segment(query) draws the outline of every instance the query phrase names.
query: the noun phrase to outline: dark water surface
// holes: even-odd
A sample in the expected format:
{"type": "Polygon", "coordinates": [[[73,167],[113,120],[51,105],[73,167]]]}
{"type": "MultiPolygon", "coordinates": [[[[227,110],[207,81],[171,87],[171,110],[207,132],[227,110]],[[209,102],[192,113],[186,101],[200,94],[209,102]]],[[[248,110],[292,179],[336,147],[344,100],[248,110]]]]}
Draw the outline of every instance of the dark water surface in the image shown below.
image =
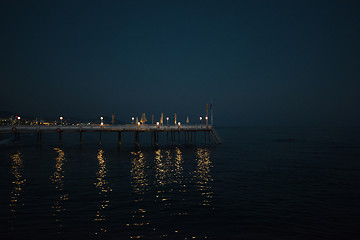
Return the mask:
{"type": "MultiPolygon", "coordinates": [[[[40,146],[37,142],[36,135],[24,135],[17,141],[1,140],[0,149],[0,239],[237,239],[358,239],[360,231],[360,129],[318,128],[218,128],[223,144],[206,146],[200,140],[202,136],[198,135],[198,146],[193,147],[182,144],[178,146],[155,149],[148,144],[150,137],[142,136],[140,150],[135,150],[132,144],[133,135],[123,136],[123,148],[118,152],[116,135],[103,134],[101,147],[97,133],[85,135],[80,149],[77,134],[64,134],[60,144],[56,134],[44,135],[40,146]]],[[[164,146],[165,135],[160,137],[164,146]]]]}

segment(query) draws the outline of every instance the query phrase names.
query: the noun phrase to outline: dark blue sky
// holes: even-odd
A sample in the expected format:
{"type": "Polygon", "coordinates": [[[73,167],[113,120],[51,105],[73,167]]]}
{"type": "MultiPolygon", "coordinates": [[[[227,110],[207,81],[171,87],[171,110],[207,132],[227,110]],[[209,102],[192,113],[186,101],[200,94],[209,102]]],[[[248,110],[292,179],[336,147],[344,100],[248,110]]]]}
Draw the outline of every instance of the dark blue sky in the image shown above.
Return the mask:
{"type": "Polygon", "coordinates": [[[55,117],[59,115],[91,118],[114,114],[118,119],[126,120],[143,112],[158,117],[162,111],[167,115],[177,113],[183,122],[188,114],[191,121],[204,113],[206,103],[213,101],[216,125],[357,125],[360,121],[359,105],[360,101],[360,6],[357,1],[153,1],[17,1],[3,0],[0,7],[1,31],[0,77],[1,81],[0,110],[31,116],[55,117]]]}

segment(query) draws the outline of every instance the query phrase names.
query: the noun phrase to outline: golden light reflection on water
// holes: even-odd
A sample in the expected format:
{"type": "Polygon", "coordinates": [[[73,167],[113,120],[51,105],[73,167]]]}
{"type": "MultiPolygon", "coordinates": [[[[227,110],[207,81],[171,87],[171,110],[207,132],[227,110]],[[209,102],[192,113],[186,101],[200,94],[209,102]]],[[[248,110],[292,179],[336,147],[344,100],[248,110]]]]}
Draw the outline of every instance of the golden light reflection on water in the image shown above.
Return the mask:
{"type": "Polygon", "coordinates": [[[10,195],[10,203],[9,205],[11,213],[15,213],[18,206],[24,204],[20,204],[19,199],[21,195],[23,187],[26,181],[22,174],[23,170],[23,162],[21,158],[22,157],[20,152],[17,153],[12,155],[11,156],[12,161],[11,166],[11,172],[14,178],[12,182],[13,186],[13,188],[10,195]]]}
{"type": "Polygon", "coordinates": [[[97,174],[97,180],[94,184],[98,190],[98,194],[102,196],[102,201],[101,201],[95,216],[94,221],[99,223],[100,228],[95,231],[95,235],[97,235],[101,233],[106,233],[107,229],[105,224],[106,218],[104,210],[108,207],[110,202],[109,199],[108,194],[113,190],[107,185],[109,185],[107,180],[106,179],[107,175],[107,171],[106,160],[104,156],[104,151],[100,149],[99,150],[97,156],[98,164],[99,166],[97,174]]]}
{"type": "Polygon", "coordinates": [[[167,159],[164,159],[164,157],[162,154],[162,150],[159,149],[155,151],[155,175],[157,184],[161,186],[164,186],[167,182],[168,181],[167,176],[168,175],[170,170],[169,167],[169,160],[171,160],[171,156],[170,153],[167,152],[167,159]]]}
{"type": "Polygon", "coordinates": [[[213,196],[213,192],[211,188],[211,183],[213,180],[211,174],[212,163],[210,159],[210,151],[206,148],[198,148],[196,152],[197,158],[197,164],[196,169],[194,173],[194,175],[196,179],[196,184],[198,189],[201,193],[202,197],[203,196],[201,205],[206,206],[210,206],[212,201],[213,196]]]}
{"type": "Polygon", "coordinates": [[[169,185],[175,181],[175,165],[172,158],[170,150],[163,150],[159,149],[155,151],[155,175],[157,188],[156,197],[156,202],[161,202],[166,206],[172,205],[171,204],[169,200],[170,200],[170,194],[167,193],[169,192],[173,192],[172,188],[168,189],[166,185],[169,185]]]}
{"type": "Polygon", "coordinates": [[[143,194],[146,189],[147,191],[147,188],[149,184],[147,179],[147,175],[145,169],[145,161],[144,154],[140,151],[136,151],[138,152],[132,152],[133,158],[131,164],[131,175],[132,179],[131,183],[134,191],[139,194],[143,194]]]}
{"type": "MultiPolygon", "coordinates": [[[[184,163],[183,154],[180,148],[176,147],[175,149],[171,149],[163,150],[159,149],[155,151],[155,175],[157,192],[156,190],[155,202],[159,204],[160,209],[163,209],[164,218],[168,218],[177,219],[178,216],[189,215],[188,209],[182,208],[181,202],[186,201],[186,198],[184,194],[187,190],[187,186],[184,180],[184,163]]],[[[159,227],[158,231],[160,238],[169,238],[182,231],[182,224],[178,225],[179,221],[177,220],[172,223],[171,228],[159,227]]]]}
{"type": "Polygon", "coordinates": [[[62,224],[61,213],[65,211],[66,210],[63,206],[64,201],[68,200],[68,194],[64,193],[64,172],[63,167],[66,160],[64,152],[59,148],[54,148],[58,155],[55,160],[55,170],[51,177],[50,178],[51,181],[55,186],[59,193],[59,196],[52,206],[54,210],[53,216],[55,217],[56,222],[58,222],[60,228],[64,227],[63,226],[62,224]]]}
{"type": "Polygon", "coordinates": [[[156,198],[158,202],[163,202],[166,207],[172,205],[171,201],[174,197],[176,191],[181,192],[186,192],[186,185],[183,185],[183,159],[181,150],[179,148],[175,148],[175,154],[170,150],[161,150],[159,149],[155,151],[155,175],[157,187],[157,193],[156,198]]]}
{"type": "Polygon", "coordinates": [[[179,148],[175,148],[175,156],[173,160],[173,158],[170,150],[161,150],[159,149],[155,151],[155,175],[157,182],[158,186],[163,186],[174,183],[179,183],[180,185],[182,181],[183,169],[183,159],[181,150],[179,148]]]}
{"type": "Polygon", "coordinates": [[[147,190],[149,186],[149,182],[147,178],[146,167],[146,163],[144,155],[142,151],[131,152],[133,156],[131,164],[131,184],[136,197],[133,201],[136,203],[136,207],[131,213],[131,221],[125,225],[133,230],[134,230],[129,239],[139,239],[145,236],[138,234],[145,231],[140,231],[138,230],[147,227],[149,227],[150,223],[147,219],[147,211],[144,206],[142,206],[144,199],[144,195],[147,190]]]}
{"type": "MultiPolygon", "coordinates": [[[[188,206],[200,199],[200,205],[205,206],[210,206],[212,202],[213,194],[211,187],[212,178],[211,173],[212,163],[210,159],[210,151],[206,148],[200,148],[196,149],[194,158],[189,160],[191,166],[196,160],[196,169],[189,171],[189,169],[185,170],[188,165],[185,164],[182,150],[178,147],[173,149],[156,149],[153,153],[153,159],[146,159],[142,151],[132,152],[131,173],[131,185],[133,189],[134,197],[134,205],[129,221],[126,225],[130,233],[130,239],[139,239],[149,237],[147,234],[151,232],[150,236],[158,236],[162,238],[166,237],[171,239],[171,235],[175,237],[183,232],[184,225],[182,222],[185,215],[190,215],[198,210],[188,206]],[[156,219],[152,221],[150,217],[154,215],[154,209],[158,209],[156,217],[167,219],[171,218],[173,222],[170,228],[164,224],[159,224],[156,219]],[[194,191],[194,185],[197,193],[200,192],[200,196],[195,199],[190,191],[194,191]]],[[[195,238],[195,235],[190,238],[195,238]]]]}
{"type": "MultiPolygon", "coordinates": [[[[180,184],[182,183],[183,173],[183,159],[181,150],[178,148],[176,148],[175,151],[175,181],[179,183],[180,184]]],[[[170,152],[169,150],[168,152],[170,152]]]]}

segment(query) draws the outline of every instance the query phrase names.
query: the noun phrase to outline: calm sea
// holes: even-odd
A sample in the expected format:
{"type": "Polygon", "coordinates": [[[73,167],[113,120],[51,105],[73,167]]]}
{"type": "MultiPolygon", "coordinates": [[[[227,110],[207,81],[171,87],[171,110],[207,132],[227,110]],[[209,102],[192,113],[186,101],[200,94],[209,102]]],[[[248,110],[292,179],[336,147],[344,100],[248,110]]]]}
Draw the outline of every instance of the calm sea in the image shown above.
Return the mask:
{"type": "Polygon", "coordinates": [[[360,129],[328,128],[314,128],[245,127],[241,128],[218,128],[218,132],[223,141],[221,145],[205,145],[205,136],[198,134],[196,147],[187,145],[181,135],[181,145],[166,146],[166,134],[160,136],[160,147],[154,150],[150,143],[150,135],[141,135],[140,148],[136,150],[133,145],[134,137],[131,133],[123,136],[123,145],[119,152],[117,145],[117,135],[113,133],[103,134],[100,142],[99,135],[95,133],[84,134],[81,147],[78,134],[64,134],[60,142],[56,134],[44,134],[40,145],[36,135],[21,135],[19,140],[10,139],[3,135],[0,144],[0,239],[295,239],[360,239],[360,129]]]}

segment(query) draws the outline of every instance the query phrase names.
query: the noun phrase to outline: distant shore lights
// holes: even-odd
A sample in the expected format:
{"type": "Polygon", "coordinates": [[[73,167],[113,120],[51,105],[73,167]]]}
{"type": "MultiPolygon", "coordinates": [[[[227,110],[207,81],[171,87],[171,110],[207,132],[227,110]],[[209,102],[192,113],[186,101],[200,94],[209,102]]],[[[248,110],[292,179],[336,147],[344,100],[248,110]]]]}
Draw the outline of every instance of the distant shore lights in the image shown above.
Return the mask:
{"type": "Polygon", "coordinates": [[[104,119],[102,115],[100,118],[101,122],[100,125],[103,126],[104,125],[103,120],[104,119]]]}
{"type": "Polygon", "coordinates": [[[63,125],[63,116],[60,116],[59,118],[61,122],[61,125],[63,125]]]}

